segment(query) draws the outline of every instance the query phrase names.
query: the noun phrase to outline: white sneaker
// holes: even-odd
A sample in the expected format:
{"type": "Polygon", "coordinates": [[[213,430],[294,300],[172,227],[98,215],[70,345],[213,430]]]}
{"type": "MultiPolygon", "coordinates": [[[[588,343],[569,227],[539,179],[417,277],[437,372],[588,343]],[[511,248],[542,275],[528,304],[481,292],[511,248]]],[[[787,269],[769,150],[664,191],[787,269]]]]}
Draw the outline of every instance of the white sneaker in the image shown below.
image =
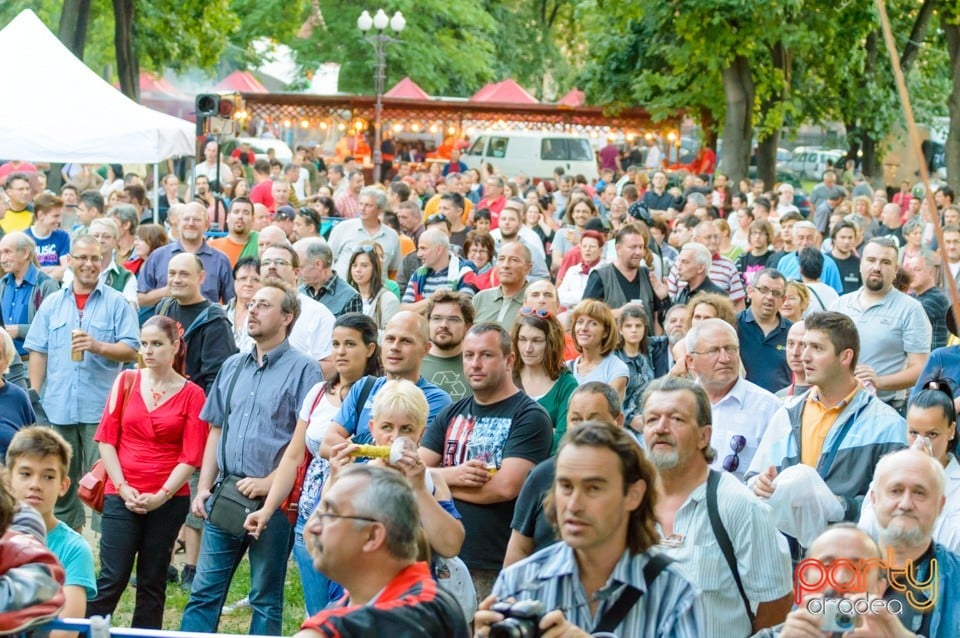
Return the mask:
{"type": "Polygon", "coordinates": [[[222,615],[229,615],[244,608],[246,608],[250,606],[249,596],[245,596],[239,600],[235,603],[229,605],[225,605],[221,610],[222,615]]]}

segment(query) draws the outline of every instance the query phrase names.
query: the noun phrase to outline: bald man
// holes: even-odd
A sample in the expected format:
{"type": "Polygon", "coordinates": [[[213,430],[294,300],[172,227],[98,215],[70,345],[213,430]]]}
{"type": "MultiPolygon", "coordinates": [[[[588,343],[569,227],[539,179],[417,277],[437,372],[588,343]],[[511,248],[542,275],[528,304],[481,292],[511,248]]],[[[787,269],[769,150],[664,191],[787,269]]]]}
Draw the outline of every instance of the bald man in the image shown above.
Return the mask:
{"type": "Polygon", "coordinates": [[[272,225],[264,227],[260,232],[258,239],[258,253],[261,259],[265,250],[275,245],[289,244],[286,234],[283,230],[277,226],[272,225]]]}
{"type": "Polygon", "coordinates": [[[197,255],[190,253],[179,253],[171,257],[167,270],[168,288],[171,296],[163,298],[157,305],[155,314],[167,316],[178,322],[183,338],[187,345],[185,371],[188,378],[208,392],[223,362],[238,351],[227,315],[220,305],[212,303],[201,295],[201,287],[206,275],[203,263],[197,255]]]}
{"type": "Polygon", "coordinates": [[[321,450],[321,455],[329,459],[352,435],[351,443],[367,444],[372,443],[369,427],[370,415],[375,395],[388,379],[405,379],[415,383],[425,394],[429,407],[429,424],[444,407],[451,403],[451,398],[447,393],[421,376],[421,366],[430,349],[428,321],[421,315],[411,311],[399,311],[388,323],[382,336],[382,358],[385,376],[377,378],[367,377],[353,386],[327,430],[321,450]]]}

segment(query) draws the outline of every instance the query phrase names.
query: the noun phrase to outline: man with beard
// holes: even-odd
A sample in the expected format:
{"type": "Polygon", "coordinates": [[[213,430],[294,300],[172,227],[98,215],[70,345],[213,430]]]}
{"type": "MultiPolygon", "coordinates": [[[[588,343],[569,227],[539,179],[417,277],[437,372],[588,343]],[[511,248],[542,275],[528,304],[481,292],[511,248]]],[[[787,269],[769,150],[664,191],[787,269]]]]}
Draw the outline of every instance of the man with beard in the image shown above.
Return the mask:
{"type": "Polygon", "coordinates": [[[612,263],[602,265],[590,272],[583,295],[583,299],[595,299],[605,301],[613,311],[615,316],[619,318],[621,308],[629,303],[640,303],[645,311],[650,334],[654,333],[655,317],[659,312],[669,307],[670,301],[666,285],[656,275],[652,269],[648,269],[644,258],[647,250],[645,236],[640,227],[631,223],[623,225],[614,237],[616,257],[612,263]]]}
{"type": "Polygon", "coordinates": [[[864,284],[858,291],[844,295],[830,306],[830,310],[840,312],[852,318],[859,332],[861,345],[860,363],[855,374],[861,382],[875,390],[879,398],[904,414],[907,390],[916,382],[931,350],[932,329],[922,305],[915,299],[895,289],[893,285],[898,263],[898,245],[888,237],[872,238],[864,245],[861,261],[861,276],[864,284]]]}
{"type": "Polygon", "coordinates": [[[231,201],[227,220],[228,232],[226,236],[210,240],[209,245],[227,255],[233,268],[242,257],[257,257],[258,241],[258,232],[253,230],[254,218],[254,205],[247,197],[238,196],[231,201]]]}
{"type": "Polygon", "coordinates": [[[656,507],[664,552],[679,563],[703,591],[707,629],[704,635],[745,637],[783,621],[792,603],[792,579],[790,555],[786,542],[776,528],[769,511],[732,474],[709,469],[717,453],[710,445],[712,433],[710,400],[705,390],[691,381],[673,377],[664,377],[653,382],[644,394],[643,409],[645,446],[660,475],[662,496],[656,507]]]}
{"type": "Polygon", "coordinates": [[[510,526],[516,499],[529,471],[538,463],[549,457],[553,442],[553,426],[547,413],[540,405],[517,388],[512,379],[513,354],[510,336],[504,328],[495,323],[479,323],[468,331],[463,344],[463,366],[473,394],[446,407],[428,426],[421,443],[420,456],[428,467],[439,467],[451,490],[457,509],[461,513],[466,535],[460,556],[470,570],[480,600],[488,595],[503,563],[510,534],[510,526]]]}
{"type": "Polygon", "coordinates": [[[474,310],[473,305],[467,296],[453,291],[441,290],[432,294],[428,300],[426,313],[429,325],[431,347],[422,364],[421,374],[429,381],[447,392],[454,402],[472,394],[464,374],[462,359],[462,345],[464,336],[473,324],[474,318],[474,310]]]}
{"type": "Polygon", "coordinates": [[[858,521],[862,501],[868,490],[873,469],[881,456],[906,446],[906,427],[904,419],[865,388],[855,374],[860,347],[860,339],[855,325],[849,317],[837,312],[812,313],[806,318],[802,357],[810,390],[788,401],[771,419],[746,474],[747,482],[760,498],[770,498],[776,489],[774,479],[785,468],[800,464],[814,468],[844,508],[843,520],[858,521]]]}
{"type": "Polygon", "coordinates": [[[737,330],[743,352],[742,358],[748,380],[771,392],[776,392],[790,383],[790,370],[786,359],[785,344],[791,322],[778,314],[785,296],[786,281],[783,275],[775,269],[768,268],[759,272],[748,290],[752,306],[737,314],[737,330]]]}
{"type": "Polygon", "coordinates": [[[960,607],[956,603],[956,592],[960,582],[960,556],[932,540],[932,530],[945,502],[945,477],[943,468],[935,459],[923,451],[910,449],[885,456],[876,466],[871,497],[879,526],[879,543],[883,557],[892,563],[887,566],[892,570],[910,570],[911,578],[897,578],[897,571],[891,571],[887,578],[906,586],[904,592],[890,586],[883,597],[889,602],[898,601],[903,611],[900,620],[909,631],[925,636],[955,636],[960,626],[960,607]],[[917,600],[927,604],[918,605],[917,600]]]}

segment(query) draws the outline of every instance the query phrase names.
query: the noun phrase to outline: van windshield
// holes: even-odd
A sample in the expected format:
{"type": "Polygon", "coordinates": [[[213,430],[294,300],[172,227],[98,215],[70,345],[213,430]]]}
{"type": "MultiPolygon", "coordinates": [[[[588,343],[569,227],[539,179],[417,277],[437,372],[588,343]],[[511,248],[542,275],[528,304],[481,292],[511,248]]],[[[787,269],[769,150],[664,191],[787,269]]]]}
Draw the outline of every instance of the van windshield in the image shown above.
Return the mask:
{"type": "Polygon", "coordinates": [[[469,148],[466,153],[468,155],[474,155],[479,156],[483,155],[483,152],[486,141],[486,137],[479,137],[469,148]]]}

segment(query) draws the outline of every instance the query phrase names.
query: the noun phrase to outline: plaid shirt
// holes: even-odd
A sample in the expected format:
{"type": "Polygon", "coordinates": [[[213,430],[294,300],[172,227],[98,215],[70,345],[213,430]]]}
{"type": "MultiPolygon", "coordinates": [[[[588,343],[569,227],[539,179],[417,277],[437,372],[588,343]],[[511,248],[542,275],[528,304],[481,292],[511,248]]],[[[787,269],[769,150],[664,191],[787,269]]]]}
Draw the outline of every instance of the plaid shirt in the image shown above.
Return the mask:
{"type": "Polygon", "coordinates": [[[363,312],[363,303],[360,293],[340,278],[334,271],[331,278],[316,290],[304,284],[300,286],[300,291],[326,306],[334,316],[338,317],[343,314],[353,312],[363,312]]]}

